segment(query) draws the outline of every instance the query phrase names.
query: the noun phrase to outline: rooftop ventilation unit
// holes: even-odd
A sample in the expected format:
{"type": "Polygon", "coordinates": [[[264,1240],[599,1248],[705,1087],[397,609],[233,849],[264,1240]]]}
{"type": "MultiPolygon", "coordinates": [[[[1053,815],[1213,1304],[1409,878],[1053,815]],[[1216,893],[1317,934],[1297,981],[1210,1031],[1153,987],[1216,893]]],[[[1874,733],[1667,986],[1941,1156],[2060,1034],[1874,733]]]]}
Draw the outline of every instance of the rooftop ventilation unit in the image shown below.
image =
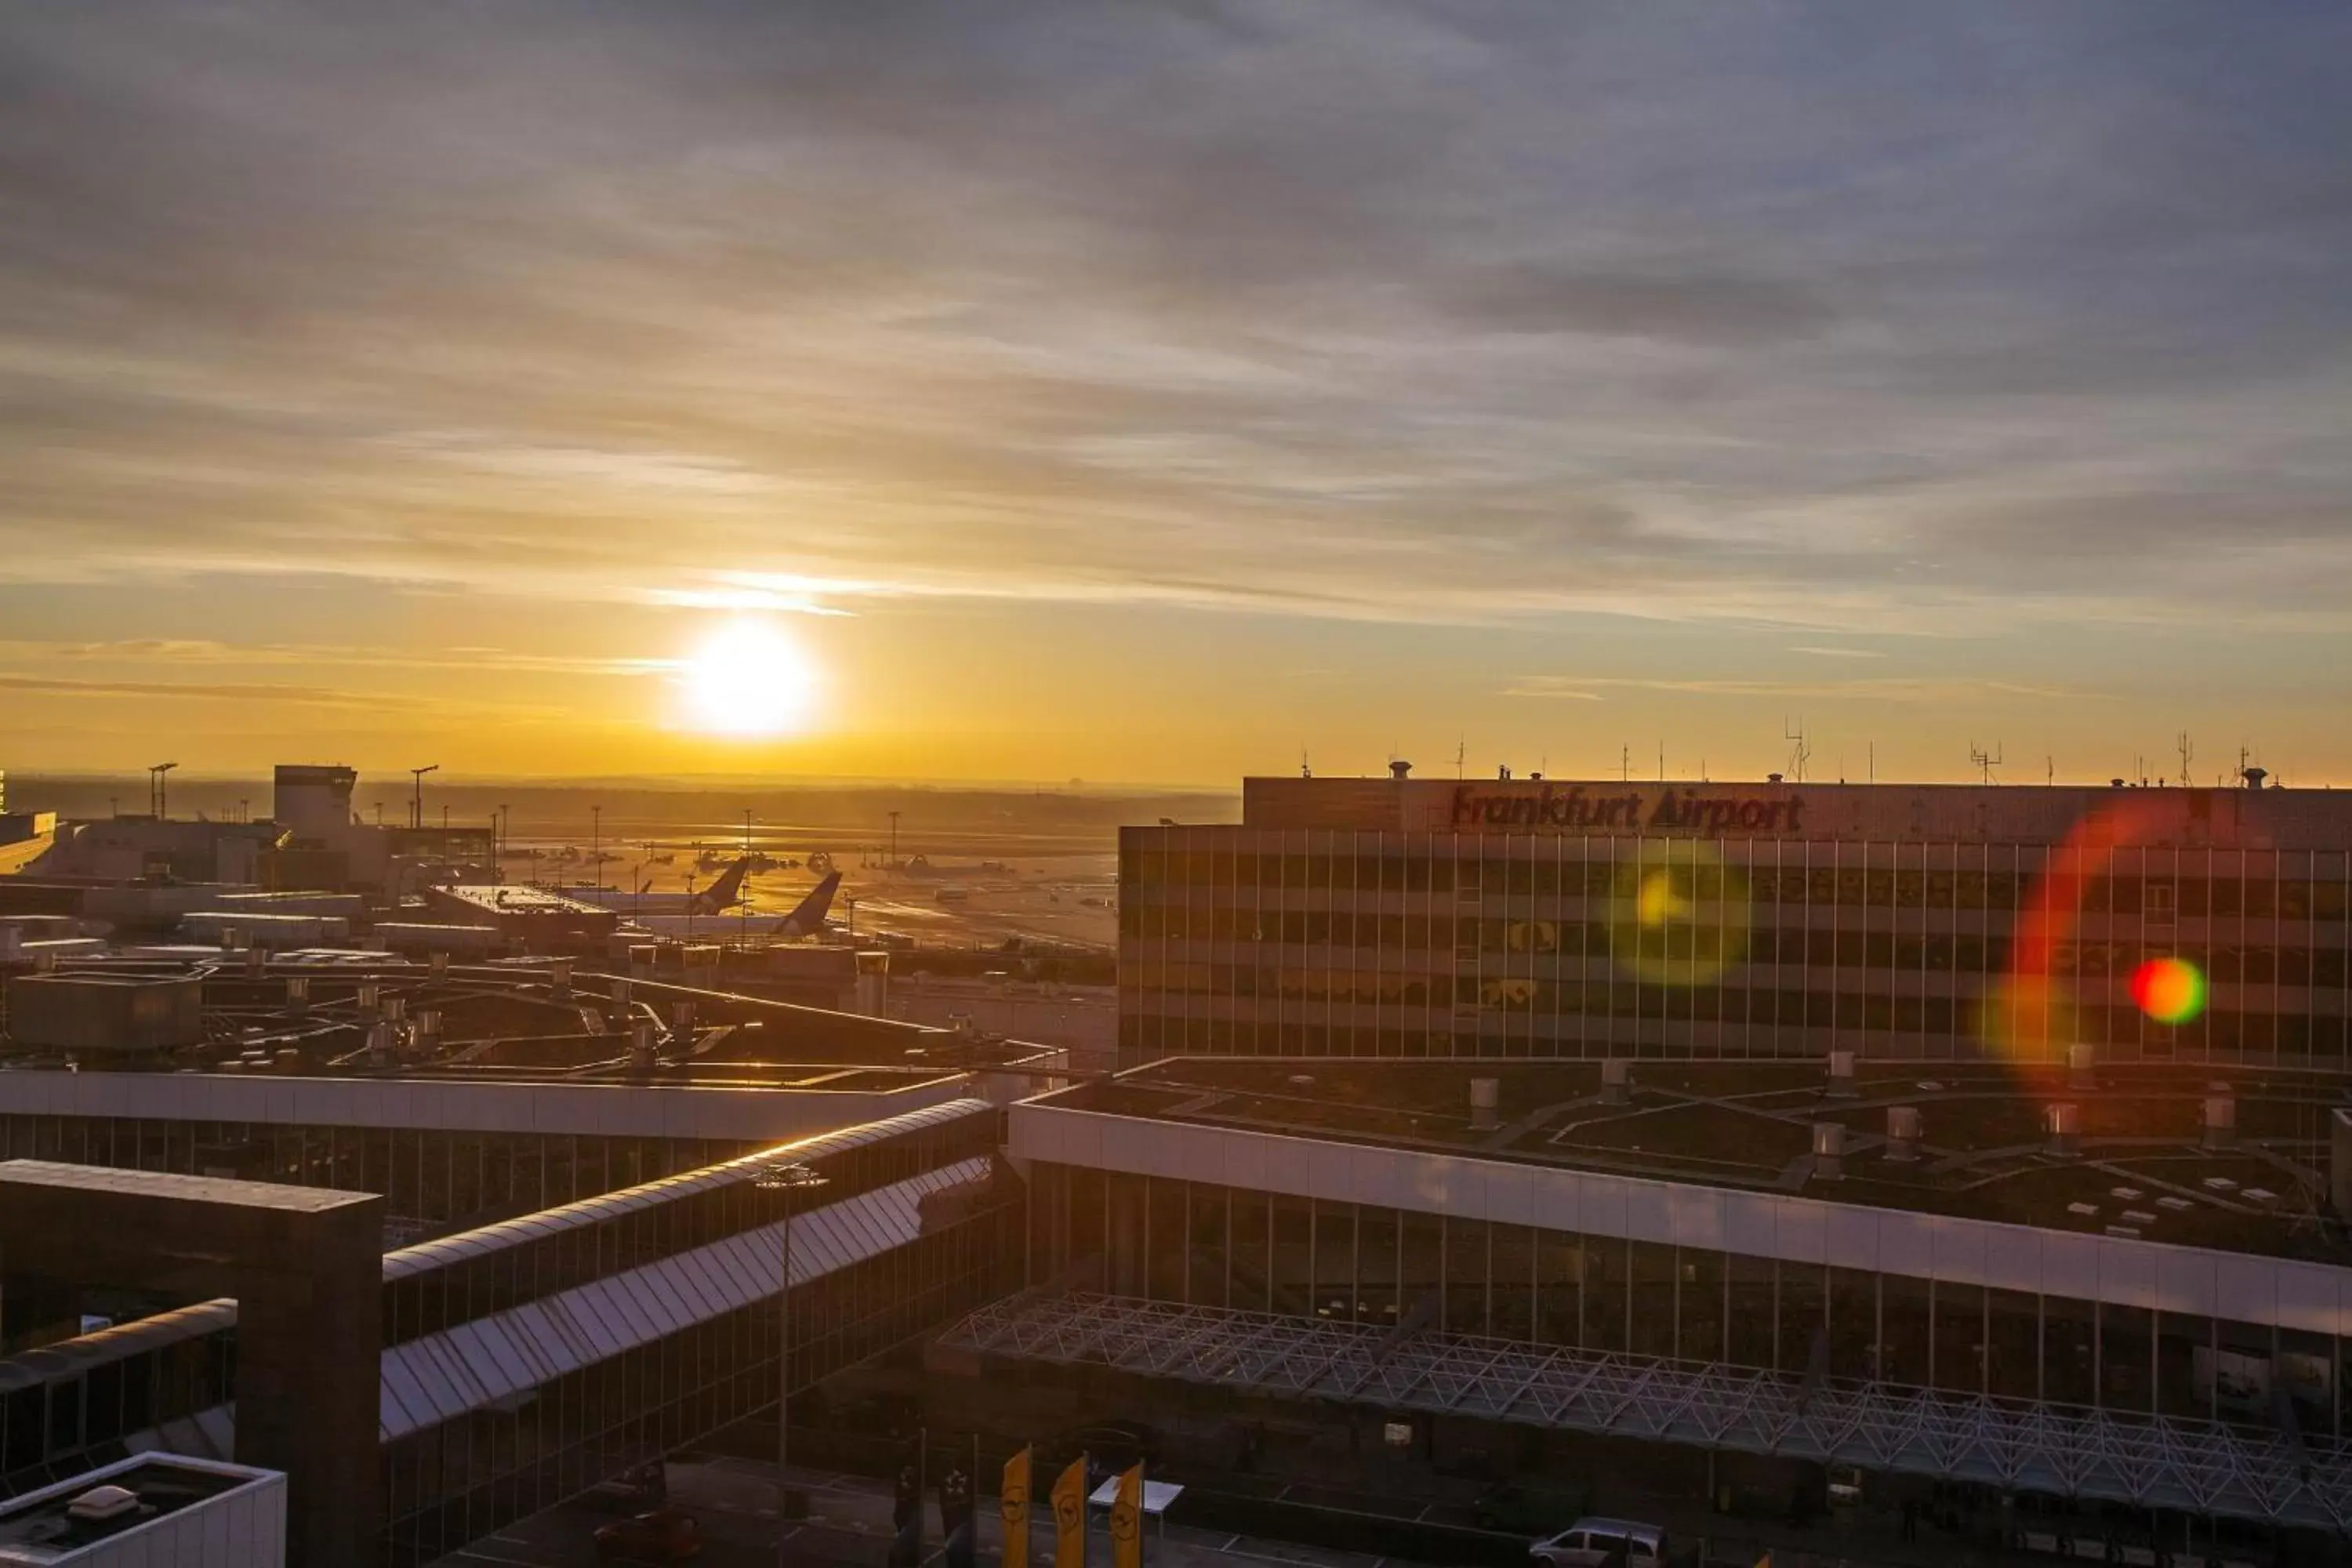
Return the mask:
{"type": "Polygon", "coordinates": [[[2236,1105],[2233,1093],[2210,1093],[2203,1101],[2201,1129],[2203,1147],[2210,1152],[2233,1148],[2236,1142],[2236,1105]]]}
{"type": "Polygon", "coordinates": [[[1828,1094],[1839,1098],[1853,1098],[1855,1094],[1855,1051],[1846,1050],[1832,1050],[1828,1056],[1828,1094]]]}
{"type": "Polygon", "coordinates": [[[308,1012],[310,1001],[310,979],[306,976],[292,976],[286,981],[287,1004],[289,1010],[299,1015],[308,1012]]]}
{"type": "Polygon", "coordinates": [[[1630,1103],[1631,1065],[1627,1058],[1609,1058],[1601,1062],[1601,1099],[1602,1104],[1622,1106],[1630,1103]]]}
{"type": "Polygon", "coordinates": [[[2337,1107],[2331,1110],[2329,1127],[2330,1139],[2329,1191],[2331,1204],[2339,1217],[2352,1216],[2352,1108],[2337,1107]]]}
{"type": "Polygon", "coordinates": [[[1897,1106],[1888,1108],[1886,1124],[1886,1157],[1890,1162],[1909,1163],[1917,1161],[1922,1125],[1921,1112],[1916,1107],[1897,1106]]]}
{"type": "Polygon", "coordinates": [[[1390,775],[1393,780],[1403,781],[1409,776],[1412,766],[1409,761],[1394,760],[1389,763],[1390,775]]]}
{"type": "Polygon", "coordinates": [[[1824,1180],[1842,1180],[1845,1127],[1838,1122],[1819,1122],[1812,1126],[1813,1177],[1824,1180]]]}
{"type": "Polygon", "coordinates": [[[68,1514],[74,1521],[84,1522],[102,1522],[119,1519],[138,1511],[142,1506],[137,1493],[120,1486],[109,1484],[100,1486],[73,1499],[67,1508],[68,1514]]]}
{"type": "Polygon", "coordinates": [[[2093,1089],[2096,1085],[2096,1047],[2089,1042],[2075,1042],[2069,1045],[2067,1054],[2067,1071],[2069,1087],[2080,1090],[2093,1089]]]}
{"type": "Polygon", "coordinates": [[[1499,1079],[1492,1077],[1479,1077],[1469,1079],[1470,1124],[1472,1131],[1491,1131],[1498,1127],[1499,1079]]]}
{"type": "Polygon", "coordinates": [[[2057,1158],[2074,1158],[2080,1153],[2080,1128],[2079,1107],[2071,1101],[2048,1105],[2044,1110],[2045,1152],[2057,1158]]]}

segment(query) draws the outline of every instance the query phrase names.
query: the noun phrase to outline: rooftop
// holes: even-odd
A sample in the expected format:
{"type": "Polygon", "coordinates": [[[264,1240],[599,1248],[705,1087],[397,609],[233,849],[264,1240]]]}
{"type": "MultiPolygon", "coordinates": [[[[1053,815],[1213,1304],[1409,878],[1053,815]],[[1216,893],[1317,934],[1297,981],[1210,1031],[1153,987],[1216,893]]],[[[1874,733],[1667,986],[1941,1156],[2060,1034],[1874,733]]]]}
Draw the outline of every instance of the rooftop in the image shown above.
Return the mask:
{"type": "MultiPolygon", "coordinates": [[[[700,987],[593,973],[575,964],[565,980],[550,960],[435,967],[378,954],[354,954],[348,964],[320,963],[316,953],[273,955],[256,970],[250,953],[194,948],[131,962],[114,956],[59,965],[59,978],[96,979],[110,986],[201,979],[204,1039],[185,1048],[82,1066],[483,1079],[629,1077],[633,1081],[774,1084],[781,1065],[792,1079],[856,1068],[894,1082],[1027,1059],[1041,1049],[1034,1045],[700,987]],[[655,1055],[651,1066],[632,1059],[633,1033],[648,1026],[655,1055]],[[627,1001],[613,994],[625,979],[627,1001]]],[[[62,1067],[64,1052],[10,1046],[0,1024],[0,1066],[62,1067]]]]}
{"type": "Polygon", "coordinates": [[[430,892],[437,899],[480,909],[486,911],[511,915],[578,915],[598,917],[614,913],[599,906],[552,890],[525,884],[456,884],[433,888],[430,892]]]}
{"type": "Polygon", "coordinates": [[[149,1453],[0,1504],[0,1564],[68,1563],[79,1559],[87,1549],[239,1489],[275,1480],[275,1473],[149,1453]],[[100,1487],[121,1488],[132,1500],[119,1512],[104,1518],[82,1518],[74,1511],[73,1504],[100,1487]]]}
{"type": "Polygon", "coordinates": [[[1605,1101],[1599,1061],[1528,1063],[1175,1058],[1059,1093],[1050,1103],[1158,1120],[1437,1152],[1682,1183],[1787,1193],[1836,1202],[2351,1265],[2344,1224],[2326,1213],[2329,1116],[2352,1092],[2352,1078],[2282,1069],[2132,1065],[2071,1087],[2064,1068],[1958,1063],[1859,1063],[1851,1094],[1832,1094],[1822,1062],[1633,1062],[1625,1103],[1605,1101]],[[1829,1177],[1815,1165],[1814,1127],[1832,1121],[1844,1128],[1841,1175],[1829,1177]],[[2046,1108],[2063,1104],[2080,1118],[2076,1153],[2052,1152],[2046,1108]],[[1889,1110],[1902,1106],[1919,1112],[1916,1154],[1906,1161],[1889,1142],[1889,1110]],[[1472,1079],[1497,1079],[1498,1105],[1491,1130],[1471,1125],[1472,1079]],[[2235,1136],[2208,1148],[2202,1126],[2209,1098],[2231,1101],[2235,1136]]]}

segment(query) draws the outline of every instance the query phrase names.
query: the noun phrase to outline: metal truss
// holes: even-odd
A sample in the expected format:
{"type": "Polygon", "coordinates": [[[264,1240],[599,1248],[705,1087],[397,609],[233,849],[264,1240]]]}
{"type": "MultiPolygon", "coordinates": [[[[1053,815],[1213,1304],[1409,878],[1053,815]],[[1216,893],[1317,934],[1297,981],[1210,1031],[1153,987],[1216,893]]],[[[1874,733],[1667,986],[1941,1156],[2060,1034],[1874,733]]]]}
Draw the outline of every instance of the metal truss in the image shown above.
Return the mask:
{"type": "Polygon", "coordinates": [[[1817,1379],[1716,1363],[1681,1362],[1458,1334],[1402,1333],[1378,1327],[1090,1294],[1030,1294],[985,1306],[946,1332],[942,1343],[985,1355],[1108,1368],[1259,1394],[1339,1401],[1827,1462],[2096,1500],[2343,1530],[2352,1521],[2352,1450],[2339,1444],[2201,1421],[1933,1392],[1875,1382],[1817,1379]]]}

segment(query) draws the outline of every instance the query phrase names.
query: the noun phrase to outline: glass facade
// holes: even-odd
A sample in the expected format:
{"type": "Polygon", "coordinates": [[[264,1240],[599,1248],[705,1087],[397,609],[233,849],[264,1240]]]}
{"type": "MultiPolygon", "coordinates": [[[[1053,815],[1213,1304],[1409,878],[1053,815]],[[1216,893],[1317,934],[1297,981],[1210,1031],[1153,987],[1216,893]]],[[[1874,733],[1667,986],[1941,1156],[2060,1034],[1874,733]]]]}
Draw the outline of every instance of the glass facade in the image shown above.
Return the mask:
{"type": "MultiPolygon", "coordinates": [[[[759,1190],[746,1171],[726,1180],[701,1181],[667,1199],[614,1211],[593,1201],[534,1215],[494,1248],[418,1269],[405,1258],[388,1263],[383,1311],[383,1343],[397,1344],[771,1224],[783,1217],[781,1195],[759,1190]]],[[[966,1116],[806,1158],[804,1163],[826,1178],[826,1184],[795,1196],[793,1213],[835,1203],[998,1147],[1002,1136],[1000,1117],[966,1116]]]]}
{"type": "Polygon", "coordinates": [[[63,1480],[130,1456],[124,1439],[225,1406],[233,1399],[236,1368],[234,1310],[206,1305],[153,1319],[106,1335],[101,1352],[35,1353],[0,1362],[0,1495],[12,1495],[63,1480]]]}
{"type": "Polygon", "coordinates": [[[2248,1323],[1691,1248],[1041,1163],[1034,1168],[1030,1194],[1032,1279],[1098,1275],[1110,1293],[1388,1326],[1408,1320],[1444,1331],[1805,1375],[1808,1372],[1954,1393],[2215,1420],[2258,1430],[2276,1425],[2273,1387],[2287,1393],[2304,1434],[2342,1436],[2346,1350],[2341,1340],[2248,1323]],[[1127,1265],[1169,1251],[1185,1259],[1181,1290],[1167,1273],[1127,1265]],[[1161,1228],[1187,1215],[1224,1213],[1228,1223],[1171,1237],[1161,1228]]]}
{"type": "MultiPolygon", "coordinates": [[[[13,1116],[3,1124],[15,1155],[201,1173],[208,1152],[230,1143],[316,1156],[278,1167],[278,1179],[354,1186],[415,1170],[425,1208],[446,1190],[468,1202],[480,1193],[424,1179],[464,1152],[501,1171],[543,1170],[597,1185],[572,1203],[387,1258],[383,1342],[391,1348],[758,1229],[782,1219],[784,1195],[757,1188],[748,1162],[653,1175],[649,1191],[634,1173],[709,1145],[670,1141],[417,1132],[13,1116]],[[617,1173],[639,1191],[606,1196],[617,1173]]],[[[776,1403],[779,1311],[772,1296],[626,1350],[461,1417],[403,1436],[383,1448],[383,1563],[425,1563],[640,1461],[677,1448],[776,1403]]],[[[803,1388],[1019,1288],[1023,1270],[1023,1187],[994,1156],[1003,1141],[1002,1114],[979,1107],[912,1113],[903,1128],[885,1124],[814,1139],[795,1151],[827,1184],[790,1195],[799,1215],[985,1156],[990,1177],[922,1199],[916,1238],[796,1285],[792,1293],[792,1386],[803,1388]]],[[[17,1491],[122,1457],[125,1436],[204,1415],[221,1424],[235,1398],[236,1334],[234,1305],[196,1307],[0,1363],[0,1490],[17,1491]]],[[[544,1184],[489,1189],[528,1194],[544,1184]]]]}
{"type": "MultiPolygon", "coordinates": [[[[385,1563],[399,1568],[424,1563],[567,1498],[629,1466],[667,1453],[776,1403],[778,1312],[772,1301],[719,1317],[539,1386],[530,1395],[426,1429],[384,1447],[385,1563]]],[[[878,1257],[796,1287],[792,1296],[792,1384],[800,1389],[1015,1289],[1020,1279],[1020,1205],[1009,1203],[979,1212],[878,1257]]]]}
{"type": "Polygon", "coordinates": [[[1995,1037],[2029,1057],[2060,1060],[2073,1040],[2095,1041],[2107,1059],[2343,1065],[2352,867],[2346,852],[2117,847],[2092,877],[2064,879],[2068,900],[2043,962],[2063,1005],[2023,1005],[2003,989],[2020,911],[2038,897],[2055,850],[2038,845],[1248,829],[1208,826],[1124,829],[1119,872],[1121,1051],[1128,1063],[1188,1053],[1385,1056],[1810,1056],[1849,1047],[1874,1058],[1969,1058],[1995,1037]],[[2134,968],[2158,955],[2189,958],[2210,979],[2210,1007],[2177,1027],[2147,1018],[2127,994],[2134,968]]]}

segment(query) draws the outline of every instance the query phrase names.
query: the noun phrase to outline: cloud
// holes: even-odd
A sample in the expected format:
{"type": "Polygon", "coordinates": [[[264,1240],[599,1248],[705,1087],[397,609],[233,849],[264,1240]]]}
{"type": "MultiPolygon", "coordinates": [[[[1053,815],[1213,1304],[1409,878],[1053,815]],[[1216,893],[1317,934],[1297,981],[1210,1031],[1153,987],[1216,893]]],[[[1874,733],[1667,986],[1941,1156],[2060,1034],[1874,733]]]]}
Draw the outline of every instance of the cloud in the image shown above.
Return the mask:
{"type": "Polygon", "coordinates": [[[417,650],[325,644],[255,643],[236,644],[210,639],[173,638],[133,638],[94,641],[0,639],[0,658],[37,658],[85,662],[159,664],[172,667],[327,665],[400,670],[425,669],[500,670],[614,676],[660,674],[675,668],[677,661],[663,659],[587,658],[523,653],[495,647],[450,647],[417,650]]]}
{"type": "Polygon", "coordinates": [[[1883,651],[1860,647],[1809,646],[1800,645],[1790,647],[1788,651],[1815,657],[1854,659],[1877,659],[1885,657],[1883,651]]]}
{"type": "Polygon", "coordinates": [[[327,571],[394,584],[546,598],[826,613],[953,599],[1166,605],[1366,621],[1507,623],[1580,614],[1897,632],[2273,616],[2350,627],[2352,317],[2339,261],[2352,243],[2352,108],[2326,64],[2352,49],[2352,17],[2313,6],[2187,20],[2127,6],[1716,12],[1357,8],[1334,24],[1278,8],[1039,6],[1008,17],[944,8],[669,6],[657,16],[519,2],[492,11],[19,7],[0,23],[0,582],[56,583],[327,571]]]}
{"type": "Polygon", "coordinates": [[[1602,701],[1605,691],[1624,690],[1704,697],[1843,700],[1904,703],[1985,701],[1990,700],[2082,700],[2092,694],[2049,686],[1979,679],[1894,678],[1828,681],[1583,677],[1536,674],[1518,677],[1501,694],[1507,697],[1602,701]]]}

